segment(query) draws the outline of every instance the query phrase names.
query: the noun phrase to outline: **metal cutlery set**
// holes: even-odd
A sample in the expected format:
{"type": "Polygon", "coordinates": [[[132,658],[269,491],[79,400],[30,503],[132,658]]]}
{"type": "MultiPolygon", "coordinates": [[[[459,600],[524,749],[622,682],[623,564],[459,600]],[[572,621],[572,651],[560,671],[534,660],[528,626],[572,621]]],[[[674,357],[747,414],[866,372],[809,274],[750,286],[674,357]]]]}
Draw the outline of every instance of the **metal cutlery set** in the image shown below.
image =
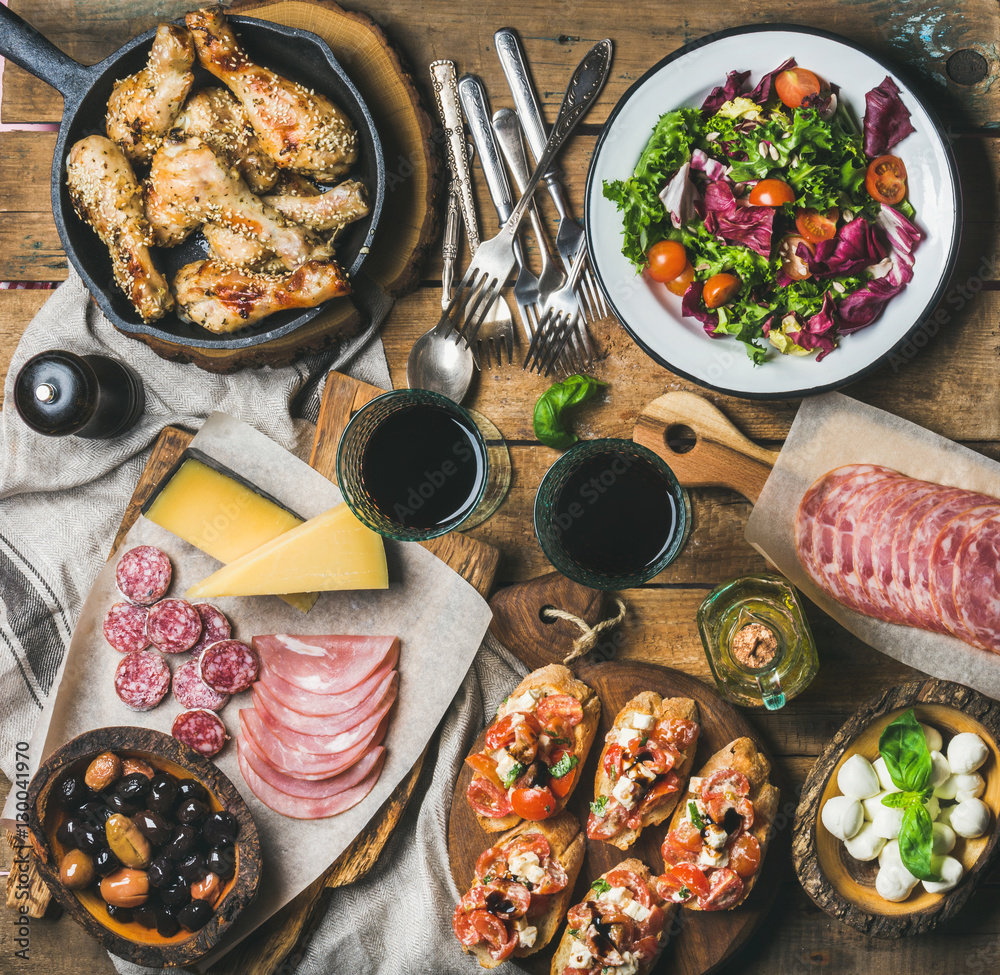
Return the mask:
{"type": "Polygon", "coordinates": [[[611,41],[601,41],[588,52],[573,74],[551,133],[547,132],[518,36],[506,27],[494,35],[497,51],[517,110],[501,109],[491,116],[484,84],[475,76],[457,77],[453,61],[435,61],[430,68],[447,143],[451,180],[445,229],[442,314],[436,326],[418,341],[407,370],[412,384],[417,349],[423,342],[423,359],[432,346],[453,360],[462,345],[478,367],[514,362],[515,329],[511,308],[501,291],[516,268],[513,296],[528,348],[523,368],[548,376],[556,368],[570,372],[584,372],[594,358],[587,323],[610,313],[589,266],[584,229],[570,217],[554,159],[574,127],[590,107],[607,79],[611,58],[611,41]],[[462,111],[501,226],[499,232],[489,240],[480,241],[462,111]],[[543,181],[560,216],[554,246],[533,196],[543,181]],[[472,258],[469,268],[454,287],[460,222],[464,224],[472,258]],[[519,228],[528,215],[538,250],[538,270],[529,264],[519,228]],[[524,146],[525,139],[535,162],[533,171],[524,146]]]}

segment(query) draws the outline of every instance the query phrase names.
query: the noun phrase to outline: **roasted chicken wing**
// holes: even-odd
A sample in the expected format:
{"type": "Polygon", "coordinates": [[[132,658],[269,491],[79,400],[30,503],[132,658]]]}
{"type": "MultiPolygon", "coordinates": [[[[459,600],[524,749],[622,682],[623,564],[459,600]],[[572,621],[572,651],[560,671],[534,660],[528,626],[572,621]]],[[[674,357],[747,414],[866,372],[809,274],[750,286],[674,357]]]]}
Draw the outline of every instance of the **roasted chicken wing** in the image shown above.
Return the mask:
{"type": "Polygon", "coordinates": [[[230,332],[248,326],[277,311],[312,307],[331,298],[350,293],[350,287],[341,269],[335,262],[309,261],[293,272],[275,275],[228,267],[210,259],[184,266],[177,273],[173,282],[178,304],[178,313],[181,318],[215,332],[230,332]]]}
{"type": "Polygon", "coordinates": [[[67,184],[77,214],[95,230],[110,252],[115,282],[127,296],[145,321],[159,319],[174,308],[174,300],[166,281],[154,265],[148,249],[153,239],[144,211],[142,190],[126,157],[112,140],[93,134],[75,143],[70,151],[67,164],[67,184]]]}
{"type": "Polygon", "coordinates": [[[252,62],[240,44],[220,8],[207,8],[186,14],[186,23],[194,36],[199,60],[206,69],[225,84],[242,104],[263,147],[280,168],[302,173],[323,181],[332,181],[346,173],[357,158],[357,136],[352,124],[338,107],[324,96],[252,62]]]}
{"type": "Polygon", "coordinates": [[[194,81],[193,67],[195,52],[192,36],[185,28],[170,24],[161,24],[156,33],[147,65],[144,69],[117,82],[108,103],[106,122],[108,136],[120,146],[127,157],[138,162],[149,162],[164,137],[171,128],[194,81]]]}

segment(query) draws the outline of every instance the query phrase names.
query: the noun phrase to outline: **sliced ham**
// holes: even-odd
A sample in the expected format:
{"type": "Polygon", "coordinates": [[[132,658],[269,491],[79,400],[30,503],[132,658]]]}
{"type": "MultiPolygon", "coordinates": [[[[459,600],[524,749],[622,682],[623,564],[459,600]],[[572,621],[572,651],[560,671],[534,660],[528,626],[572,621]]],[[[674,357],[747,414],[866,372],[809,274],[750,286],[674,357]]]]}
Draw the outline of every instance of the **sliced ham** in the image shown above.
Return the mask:
{"type": "Polygon", "coordinates": [[[270,669],[289,683],[316,694],[334,694],[343,692],[355,687],[367,678],[393,653],[398,654],[398,638],[385,636],[352,636],[275,634],[253,637],[253,646],[270,669]]]}
{"type": "Polygon", "coordinates": [[[395,699],[398,687],[398,673],[390,670],[368,699],[352,710],[338,715],[306,715],[286,707],[272,695],[265,685],[258,683],[252,689],[253,705],[262,712],[265,723],[272,728],[283,728],[309,735],[334,736],[342,734],[364,722],[374,713],[391,705],[395,699]]]}
{"type": "Polygon", "coordinates": [[[355,710],[360,704],[369,699],[375,690],[393,669],[398,659],[398,642],[396,642],[389,655],[373,673],[358,685],[343,692],[335,694],[317,694],[290,683],[277,673],[264,661],[259,680],[275,699],[287,708],[303,714],[335,715],[355,710]]]}
{"type": "Polygon", "coordinates": [[[326,798],[306,798],[291,796],[279,791],[260,777],[249,764],[246,751],[239,749],[238,755],[241,772],[248,786],[260,801],[279,814],[298,819],[319,819],[342,813],[364,799],[376,784],[384,761],[384,751],[369,773],[357,785],[326,798]]]}

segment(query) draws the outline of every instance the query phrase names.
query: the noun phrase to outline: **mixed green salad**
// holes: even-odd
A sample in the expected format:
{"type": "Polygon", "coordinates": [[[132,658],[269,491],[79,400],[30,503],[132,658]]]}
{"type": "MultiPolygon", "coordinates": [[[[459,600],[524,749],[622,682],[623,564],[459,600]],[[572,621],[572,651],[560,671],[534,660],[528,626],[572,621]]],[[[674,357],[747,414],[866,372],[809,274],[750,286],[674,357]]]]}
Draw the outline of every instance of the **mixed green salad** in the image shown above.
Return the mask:
{"type": "Polygon", "coordinates": [[[870,325],[913,277],[913,252],[921,238],[907,194],[905,163],[888,150],[914,130],[896,85],[889,77],[867,94],[863,125],[860,129],[839,97],[839,89],[789,59],[747,91],[748,72],[733,71],[700,108],[681,108],[660,117],[630,179],[604,183],[604,196],[616,203],[625,223],[623,253],[635,267],[682,298],[682,314],[698,319],[711,337],[732,336],[743,343],[755,365],[775,353],[824,357],[837,347],[839,337],[870,325]]]}

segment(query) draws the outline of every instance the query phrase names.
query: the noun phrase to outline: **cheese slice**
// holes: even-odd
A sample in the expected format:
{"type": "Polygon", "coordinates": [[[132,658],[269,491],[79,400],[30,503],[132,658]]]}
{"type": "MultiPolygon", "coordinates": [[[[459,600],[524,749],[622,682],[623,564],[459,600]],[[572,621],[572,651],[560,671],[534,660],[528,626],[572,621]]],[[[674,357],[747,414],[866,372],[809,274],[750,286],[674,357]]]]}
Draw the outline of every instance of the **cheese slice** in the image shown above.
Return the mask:
{"type": "MultiPolygon", "coordinates": [[[[302,519],[255,492],[247,486],[190,457],[184,461],[144,514],[147,518],[224,564],[229,564],[303,523],[302,519]]],[[[295,592],[282,597],[285,601],[307,613],[319,597],[317,592],[295,592]]]]}
{"type": "Polygon", "coordinates": [[[214,597],[296,593],[305,590],[327,591],[389,588],[383,538],[359,522],[345,503],[341,504],[268,542],[193,586],[187,592],[188,599],[214,597]]]}

